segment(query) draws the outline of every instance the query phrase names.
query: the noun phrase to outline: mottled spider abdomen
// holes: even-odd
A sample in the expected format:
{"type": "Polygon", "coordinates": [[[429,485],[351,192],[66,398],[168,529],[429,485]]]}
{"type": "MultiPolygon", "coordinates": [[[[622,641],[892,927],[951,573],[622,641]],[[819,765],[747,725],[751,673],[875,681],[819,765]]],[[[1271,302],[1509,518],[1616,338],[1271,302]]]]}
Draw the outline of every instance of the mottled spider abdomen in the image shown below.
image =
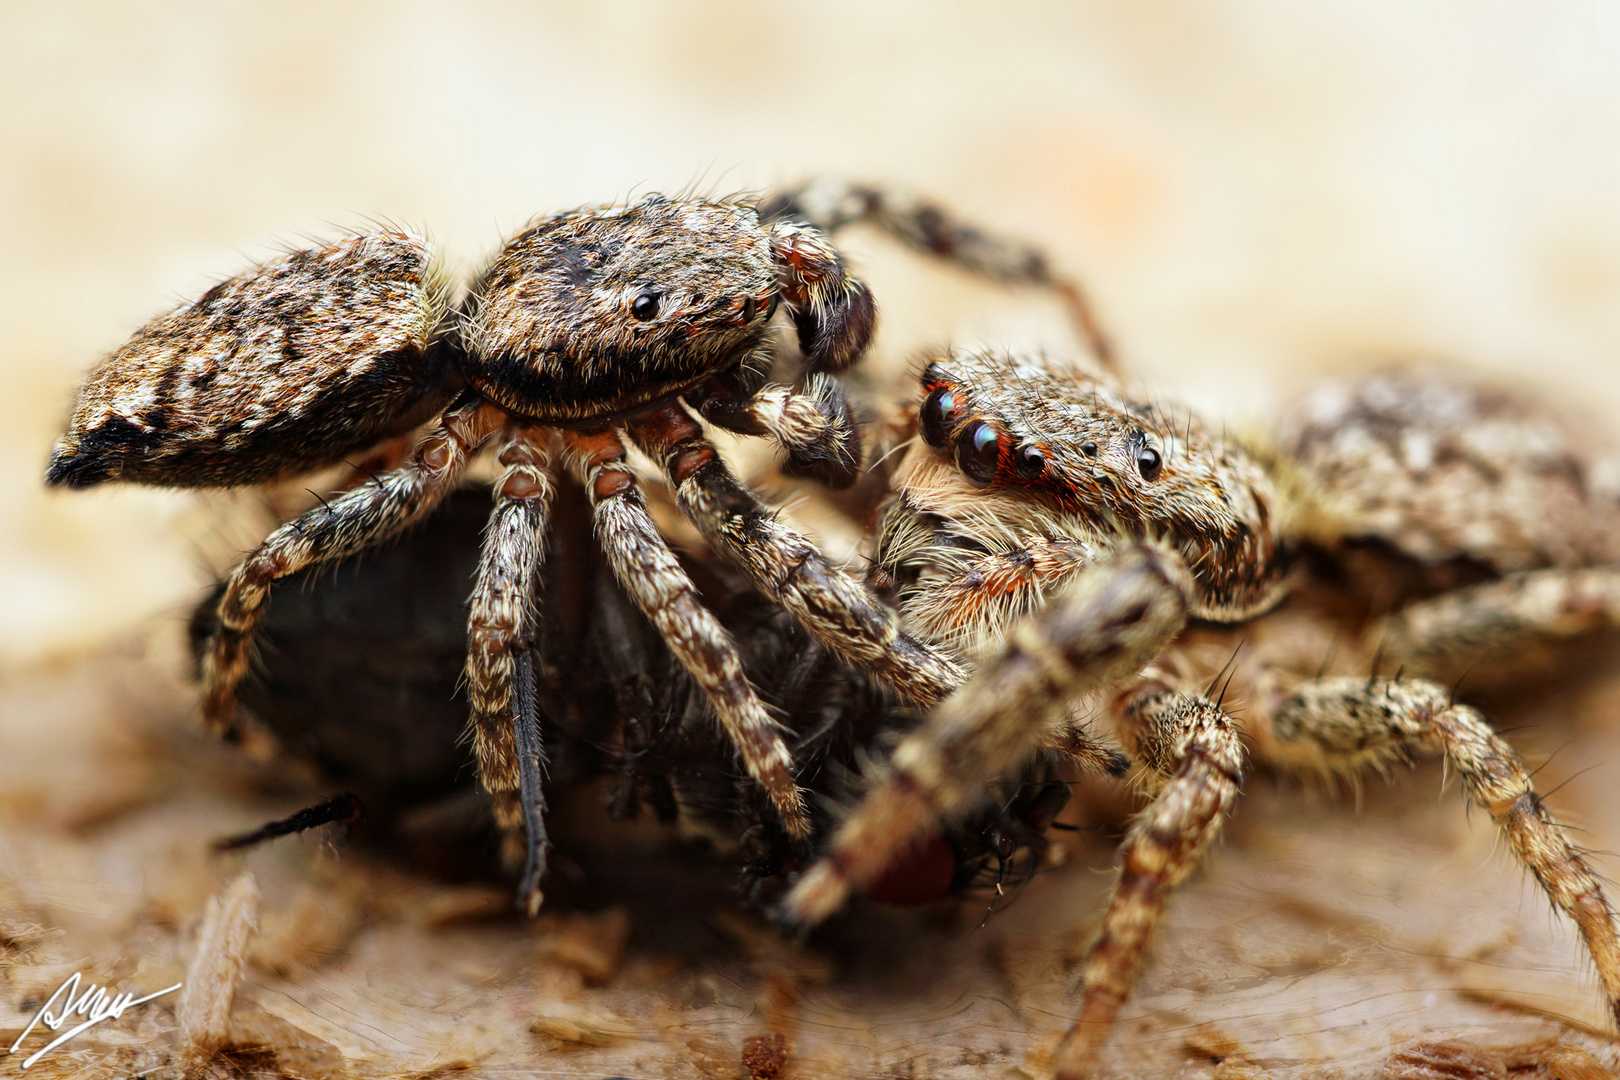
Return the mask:
{"type": "Polygon", "coordinates": [[[1350,380],[1331,380],[1314,389],[1285,419],[1279,434],[1280,448],[1299,472],[1319,520],[1306,522],[1308,532],[1361,543],[1376,542],[1426,568],[1466,562],[1481,576],[1541,568],[1609,564],[1620,561],[1620,460],[1602,460],[1605,445],[1530,394],[1482,385],[1431,368],[1414,372],[1391,370],[1350,380]]]}
{"type": "Polygon", "coordinates": [[[55,447],[47,474],[48,483],[82,488],[110,480],[184,487],[228,486],[257,482],[318,467],[422,423],[446,403],[460,383],[440,339],[446,322],[449,288],[425,239],[410,233],[387,231],[349,237],[324,248],[296,251],[237,275],[149,323],[94,370],[80,390],[68,430],[55,447]]]}

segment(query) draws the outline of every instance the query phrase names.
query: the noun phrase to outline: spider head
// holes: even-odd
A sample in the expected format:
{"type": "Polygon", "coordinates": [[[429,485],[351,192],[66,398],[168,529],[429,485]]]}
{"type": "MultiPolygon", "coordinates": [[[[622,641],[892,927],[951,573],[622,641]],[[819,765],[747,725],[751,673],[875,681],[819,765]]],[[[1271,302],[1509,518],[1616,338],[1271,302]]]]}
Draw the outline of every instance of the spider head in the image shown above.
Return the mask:
{"type": "Polygon", "coordinates": [[[737,203],[669,199],[655,194],[635,205],[568,213],[537,224],[511,240],[475,284],[464,308],[465,369],[475,388],[505,409],[536,420],[571,425],[597,425],[666,399],[742,362],[766,346],[767,326],[779,303],[785,301],[797,324],[807,357],[815,364],[822,353],[842,354],[816,334],[861,305],[847,296],[818,314],[805,295],[828,278],[865,299],[864,331],[831,334],[851,357],[864,348],[871,327],[870,296],[862,285],[844,277],[841,262],[819,233],[799,227],[806,239],[783,238],[783,226],[762,226],[754,207],[737,203]]]}
{"type": "Polygon", "coordinates": [[[1159,539],[1182,552],[1199,588],[1197,616],[1223,620],[1244,618],[1274,603],[1286,562],[1273,512],[1274,494],[1269,476],[1241,447],[1208,436],[1192,417],[1166,409],[1057,360],[972,354],[937,358],[923,371],[919,431],[929,455],[905,480],[914,502],[951,521],[958,532],[996,534],[1078,539],[1106,548],[1113,539],[1159,539]]]}

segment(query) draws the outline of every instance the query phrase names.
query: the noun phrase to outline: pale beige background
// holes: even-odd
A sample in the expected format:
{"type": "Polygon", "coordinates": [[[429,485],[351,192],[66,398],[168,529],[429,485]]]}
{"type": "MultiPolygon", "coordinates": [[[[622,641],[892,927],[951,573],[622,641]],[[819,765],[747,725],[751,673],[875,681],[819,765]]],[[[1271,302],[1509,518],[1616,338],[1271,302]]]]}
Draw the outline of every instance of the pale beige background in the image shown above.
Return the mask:
{"type": "MultiPolygon", "coordinates": [[[[170,527],[181,499],[142,491],[46,496],[37,475],[80,373],[147,316],[279,243],[382,215],[430,227],[456,257],[474,262],[533,214],[651,189],[746,190],[830,169],[922,187],[981,217],[1036,234],[1091,283],[1132,362],[1147,377],[1236,417],[1263,410],[1293,372],[1371,353],[1424,350],[1528,374],[1612,412],[1620,400],[1620,14],[1597,4],[1191,3],[775,3],[702,3],[12,4],[0,9],[0,365],[7,391],[0,480],[0,664],[39,656],[84,635],[84,623],[141,619],[184,593],[192,568],[170,527]]],[[[975,323],[973,292],[940,278],[952,301],[916,318],[903,281],[884,282],[892,329],[941,338],[975,323]]]]}
{"type": "MultiPolygon", "coordinates": [[[[210,526],[190,495],[141,490],[45,493],[39,476],[80,374],[148,316],[286,242],[381,216],[427,226],[461,263],[477,261],[531,215],[650,190],[744,191],[827,170],[898,182],[934,193],[972,216],[1036,236],[1090,284],[1132,368],[1155,385],[1234,422],[1262,416],[1312,372],[1392,354],[1438,354],[1527,379],[1589,408],[1595,439],[1611,435],[1620,382],[1620,9],[1587,3],[1368,2],[926,3],[416,3],[15,3],[0,9],[0,441],[0,710],[52,698],[39,687],[94,645],[168,633],[204,581],[210,526]]],[[[880,355],[901,358],[922,342],[981,337],[1065,346],[1067,333],[1051,311],[982,289],[859,237],[850,242],[886,308],[880,355]]],[[[1458,880],[1508,898],[1508,917],[1557,935],[1508,873],[1476,869],[1490,845],[1449,800],[1435,811],[1465,843],[1458,880]]],[[[1598,773],[1568,789],[1576,811],[1616,821],[1592,793],[1614,789],[1620,756],[1583,762],[1598,773]]],[[[28,719],[29,751],[13,746],[11,771],[49,770],[60,749],[28,719]]],[[[1393,998],[1365,1042],[1376,1049],[1413,1009],[1393,998]]],[[[1578,983],[1585,970],[1561,936],[1548,948],[1578,983]]],[[[1613,692],[1581,707],[1612,726],[1613,692]]],[[[1309,852],[1278,857],[1309,868],[1309,852]]]]}

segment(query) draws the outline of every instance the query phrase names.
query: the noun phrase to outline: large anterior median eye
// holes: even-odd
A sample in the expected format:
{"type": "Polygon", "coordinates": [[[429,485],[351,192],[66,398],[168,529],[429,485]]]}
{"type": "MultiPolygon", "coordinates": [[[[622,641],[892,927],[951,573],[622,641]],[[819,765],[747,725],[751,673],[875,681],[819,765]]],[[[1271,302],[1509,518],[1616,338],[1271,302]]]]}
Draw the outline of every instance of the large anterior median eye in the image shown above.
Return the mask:
{"type": "Polygon", "coordinates": [[[948,450],[951,442],[950,430],[957,418],[958,408],[956,396],[949,387],[939,387],[932,392],[923,404],[920,415],[921,431],[926,442],[934,449],[942,452],[948,450]]]}
{"type": "Polygon", "coordinates": [[[956,459],[959,470],[976,486],[987,486],[995,479],[998,465],[1000,436],[990,423],[980,420],[970,425],[956,442],[956,459]]]}

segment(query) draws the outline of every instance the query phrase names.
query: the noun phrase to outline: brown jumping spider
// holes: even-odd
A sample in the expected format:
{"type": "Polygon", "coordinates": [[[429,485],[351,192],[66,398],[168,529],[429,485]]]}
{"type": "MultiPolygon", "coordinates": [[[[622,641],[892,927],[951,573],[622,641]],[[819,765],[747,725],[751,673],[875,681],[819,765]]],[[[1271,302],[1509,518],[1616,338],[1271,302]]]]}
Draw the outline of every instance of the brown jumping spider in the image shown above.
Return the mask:
{"type": "MultiPolygon", "coordinates": [[[[1054,1062],[1060,1077],[1092,1072],[1173,889],[1217,835],[1247,768],[1241,736],[1265,763],[1350,774],[1419,753],[1443,753],[1557,907],[1577,921],[1613,1007],[1620,1007],[1620,946],[1602,889],[1535,793],[1515,752],[1432,675],[1617,621],[1620,511],[1551,423],[1513,400],[1428,379],[1383,378],[1311,399],[1265,448],[1213,437],[1115,378],[1055,360],[964,353],[930,363],[874,549],[870,586],[897,602],[900,617],[762,508],[728,473],[685,407],[724,428],[776,438],[796,469],[840,481],[852,475],[855,440],[832,372],[857,358],[871,326],[871,300],[818,231],[862,217],[991,276],[1062,287],[1037,257],[871,189],[808,189],[767,207],[662,200],[553,218],[512,241],[453,315],[423,240],[391,232],[269,263],[154,322],[92,375],[48,475],[76,487],[111,479],[196,486],[248,483],[325,464],[443,413],[406,464],[281,527],[229,576],[203,663],[206,717],[226,729],[270,582],[311,564],[357,553],[422,516],[449,491],[478,447],[500,434],[504,469],[471,604],[467,677],[481,775],[508,835],[528,826],[526,901],[538,904],[544,840],[533,666],[534,602],[557,449],[584,487],[610,571],[702,691],[790,835],[809,832],[785,742],[743,674],[738,650],[657,532],[624,454],[625,436],[665,468],[679,504],[715,550],[826,647],[931,713],[895,749],[884,774],[783,903],[788,920],[812,924],[879,880],[1043,748],[1089,768],[1116,768],[1119,758],[1075,720],[1087,709],[1110,712],[1152,798],[1125,839],[1122,875],[1083,968],[1081,1009],[1054,1062]],[[808,369],[803,391],[763,385],[768,316],[780,299],[794,318],[808,369]],[[1377,644],[1415,676],[1377,677],[1372,647],[1343,644],[1326,664],[1333,638],[1377,644]],[[1207,690],[1223,670],[1242,724],[1207,690]]],[[[1066,293],[1101,360],[1109,356],[1076,291],[1066,293]]]]}
{"type": "Polygon", "coordinates": [[[81,488],[109,480],[190,487],[237,486],[309,471],[437,418],[403,463],[282,525],[229,574],[202,662],[203,716],[214,730],[228,732],[270,584],[312,564],[349,557],[407,528],[451,492],[480,448],[497,440],[502,473],[470,604],[466,673],[479,774],[509,839],[527,835],[523,903],[537,910],[546,848],[532,661],[535,585],[546,539],[553,457],[561,456],[590,494],[596,534],[615,576],[704,693],[748,772],[766,790],[789,835],[807,839],[810,827],[786,742],[745,675],[734,640],[707,608],[656,527],[626,455],[627,440],[664,467],[682,508],[714,547],[836,654],[868,667],[904,699],[930,706],[963,679],[957,663],[901,632],[893,612],[770,513],[736,481],[687,409],[728,430],[773,438],[786,452],[788,470],[848,484],[859,469],[859,442],[841,390],[831,375],[860,357],[875,321],[873,301],[820,231],[796,218],[763,219],[752,204],[650,197],[635,205],[562,214],[527,228],[504,247],[457,306],[424,238],[397,230],[365,234],[262,264],[155,319],[90,374],[46,473],[49,483],[81,488]],[[781,304],[796,327],[805,373],[800,389],[765,384],[772,351],[771,318],[781,304]]]}
{"type": "Polygon", "coordinates": [[[1151,797],[1124,839],[1121,876],[1081,969],[1079,1012],[1053,1060],[1058,1077],[1090,1076],[1121,1007],[1131,994],[1170,894],[1216,837],[1242,786],[1247,754],[1280,767],[1350,775],[1419,754],[1442,754],[1556,907],[1576,922],[1620,1021],[1620,941],[1601,885],[1536,793],[1518,754],[1435,677],[1620,622],[1620,504],[1557,424],[1520,400],[1432,377],[1392,374],[1322,390],[1285,422],[1275,442],[1261,449],[1206,432],[1197,421],[1110,377],[1056,360],[975,352],[937,357],[922,372],[922,399],[875,543],[872,585],[896,599],[906,629],[975,665],[975,676],[898,745],[880,778],[782,905],[790,923],[819,923],[858,890],[935,845],[938,825],[977,804],[988,780],[1009,775],[1042,748],[1097,762],[1103,749],[1075,717],[1107,713],[1151,797]],[[1371,582],[1378,553],[1390,564],[1375,604],[1344,597],[1371,582]],[[1389,664],[1417,674],[1378,677],[1378,642],[1389,664]],[[1226,709],[1213,687],[1223,681],[1243,710],[1226,709]],[[1368,613],[1404,601],[1380,623],[1368,613]]]}

